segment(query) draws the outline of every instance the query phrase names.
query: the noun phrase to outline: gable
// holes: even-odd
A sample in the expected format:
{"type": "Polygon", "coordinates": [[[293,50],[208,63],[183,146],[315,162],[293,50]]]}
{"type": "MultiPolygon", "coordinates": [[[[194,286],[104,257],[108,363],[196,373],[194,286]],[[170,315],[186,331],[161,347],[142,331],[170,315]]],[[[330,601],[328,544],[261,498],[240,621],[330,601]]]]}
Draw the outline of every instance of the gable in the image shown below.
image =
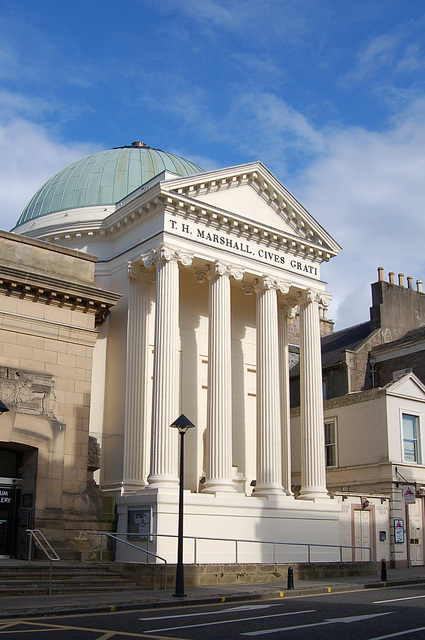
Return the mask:
{"type": "Polygon", "coordinates": [[[388,395],[394,395],[423,400],[425,401],[425,387],[421,381],[417,377],[414,373],[407,373],[395,381],[391,382],[385,387],[388,395]]]}
{"type": "Polygon", "coordinates": [[[194,208],[203,207],[216,211],[217,215],[221,214],[234,216],[235,220],[280,234],[285,237],[298,240],[328,252],[327,259],[338,254],[341,248],[335,241],[291,194],[260,162],[209,172],[195,176],[168,181],[161,184],[163,190],[180,197],[194,208]]]}
{"type": "Polygon", "coordinates": [[[297,228],[296,224],[291,225],[287,219],[289,217],[281,212],[275,210],[247,184],[235,188],[205,193],[196,197],[196,199],[219,208],[235,214],[239,217],[249,220],[255,223],[278,229],[288,234],[297,235],[297,228]]]}

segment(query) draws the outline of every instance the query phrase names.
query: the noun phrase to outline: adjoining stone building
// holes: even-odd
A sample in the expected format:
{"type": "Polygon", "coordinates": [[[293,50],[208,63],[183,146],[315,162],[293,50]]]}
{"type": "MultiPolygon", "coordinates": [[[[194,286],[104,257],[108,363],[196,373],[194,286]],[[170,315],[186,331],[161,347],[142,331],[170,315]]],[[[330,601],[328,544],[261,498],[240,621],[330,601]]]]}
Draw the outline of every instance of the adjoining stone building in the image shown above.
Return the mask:
{"type": "Polygon", "coordinates": [[[95,258],[85,253],[5,232],[0,232],[0,398],[10,410],[0,418],[0,556],[26,557],[26,528],[41,528],[64,558],[80,558],[76,543],[83,529],[92,527],[96,530],[110,528],[113,517],[113,501],[105,499],[93,483],[93,473],[99,465],[95,439],[89,440],[89,419],[93,352],[97,337],[97,331],[120,296],[94,286],[95,258]]]}
{"type": "MultiPolygon", "coordinates": [[[[99,482],[103,492],[117,499],[119,531],[144,531],[139,544],[154,536],[150,549],[174,562],[177,523],[178,487],[178,442],[172,422],[184,412],[196,426],[186,437],[186,535],[234,538],[338,544],[339,505],[328,497],[325,478],[322,383],[320,356],[320,318],[331,299],[320,276],[320,264],[336,256],[341,247],[260,162],[205,172],[191,162],[139,143],[84,158],[58,173],[37,192],[18,221],[15,232],[97,256],[94,281],[101,289],[119,292],[122,296],[100,328],[94,350],[89,432],[101,443],[102,459],[99,482]],[[298,500],[292,496],[289,411],[289,324],[296,310],[299,314],[301,384],[301,488],[298,500]]],[[[198,561],[233,561],[234,546],[204,541],[198,561]]],[[[246,545],[249,561],[261,561],[269,551],[260,545],[246,545]]],[[[329,549],[322,552],[322,559],[336,559],[339,553],[329,549]]]]}

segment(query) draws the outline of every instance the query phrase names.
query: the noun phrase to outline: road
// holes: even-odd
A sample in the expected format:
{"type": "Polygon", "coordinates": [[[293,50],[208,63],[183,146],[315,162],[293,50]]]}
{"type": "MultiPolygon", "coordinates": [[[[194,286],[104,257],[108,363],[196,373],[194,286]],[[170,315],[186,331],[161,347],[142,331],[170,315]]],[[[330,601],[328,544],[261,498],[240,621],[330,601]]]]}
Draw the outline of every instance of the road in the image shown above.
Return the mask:
{"type": "Polygon", "coordinates": [[[425,585],[398,588],[371,590],[286,599],[233,604],[190,606],[178,606],[145,610],[39,618],[0,621],[0,640],[15,640],[19,638],[42,640],[116,640],[148,638],[159,640],[235,640],[247,640],[254,638],[270,640],[336,640],[384,640],[395,638],[417,640],[425,638],[425,585]]]}

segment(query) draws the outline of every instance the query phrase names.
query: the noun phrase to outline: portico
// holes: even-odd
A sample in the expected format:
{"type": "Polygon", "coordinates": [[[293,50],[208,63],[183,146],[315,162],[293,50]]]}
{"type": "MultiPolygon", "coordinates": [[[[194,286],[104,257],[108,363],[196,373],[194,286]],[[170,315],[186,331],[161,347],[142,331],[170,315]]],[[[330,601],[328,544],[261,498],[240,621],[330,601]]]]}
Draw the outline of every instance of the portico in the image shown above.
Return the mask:
{"type": "Polygon", "coordinates": [[[327,499],[325,476],[320,350],[319,305],[329,305],[329,296],[313,289],[297,289],[290,280],[284,281],[265,273],[259,278],[250,272],[218,260],[199,271],[194,265],[200,258],[164,244],[140,259],[139,263],[129,265],[130,294],[129,298],[127,358],[127,377],[132,383],[127,386],[123,494],[128,493],[136,487],[174,487],[178,485],[175,433],[169,429],[174,414],[179,412],[180,369],[178,362],[181,349],[179,334],[179,269],[190,270],[193,281],[208,282],[208,381],[206,415],[205,468],[198,471],[205,472],[202,493],[236,492],[232,476],[232,423],[231,282],[256,298],[256,350],[257,354],[256,433],[256,482],[252,496],[290,495],[290,456],[288,420],[289,407],[288,378],[288,340],[287,323],[296,304],[300,306],[303,433],[303,486],[300,495],[305,499],[327,499]],[[147,339],[147,319],[150,308],[155,308],[154,325],[155,346],[152,365],[149,371],[149,352],[151,348],[147,339]],[[153,379],[153,395],[135,393],[135,388],[146,389],[148,376],[153,379]],[[137,454],[150,441],[150,457],[145,459],[137,454]]]}

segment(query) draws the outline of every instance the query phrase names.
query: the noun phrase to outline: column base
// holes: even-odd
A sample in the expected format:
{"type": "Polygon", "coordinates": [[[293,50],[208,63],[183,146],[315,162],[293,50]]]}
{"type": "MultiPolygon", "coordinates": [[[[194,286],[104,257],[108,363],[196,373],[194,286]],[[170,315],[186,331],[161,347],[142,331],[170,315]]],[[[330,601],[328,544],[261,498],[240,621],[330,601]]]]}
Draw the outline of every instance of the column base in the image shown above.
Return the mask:
{"type": "Polygon", "coordinates": [[[286,494],[281,484],[269,483],[261,483],[260,485],[258,482],[252,494],[255,498],[256,496],[261,497],[265,497],[274,495],[278,495],[282,496],[286,494]]]}
{"type": "Polygon", "coordinates": [[[148,478],[148,483],[145,489],[170,488],[175,488],[179,486],[179,477],[172,475],[150,475],[148,478]]]}
{"type": "Polygon", "coordinates": [[[205,482],[201,491],[203,493],[216,493],[221,492],[232,493],[236,493],[236,489],[231,479],[207,479],[205,482]]]}
{"type": "Polygon", "coordinates": [[[124,479],[121,485],[121,495],[125,495],[129,493],[133,493],[142,490],[146,487],[146,482],[142,480],[124,479]]]}
{"type": "Polygon", "coordinates": [[[330,499],[330,497],[327,491],[326,487],[303,487],[300,492],[298,499],[301,500],[308,500],[316,502],[321,501],[326,501],[330,499]]]}

